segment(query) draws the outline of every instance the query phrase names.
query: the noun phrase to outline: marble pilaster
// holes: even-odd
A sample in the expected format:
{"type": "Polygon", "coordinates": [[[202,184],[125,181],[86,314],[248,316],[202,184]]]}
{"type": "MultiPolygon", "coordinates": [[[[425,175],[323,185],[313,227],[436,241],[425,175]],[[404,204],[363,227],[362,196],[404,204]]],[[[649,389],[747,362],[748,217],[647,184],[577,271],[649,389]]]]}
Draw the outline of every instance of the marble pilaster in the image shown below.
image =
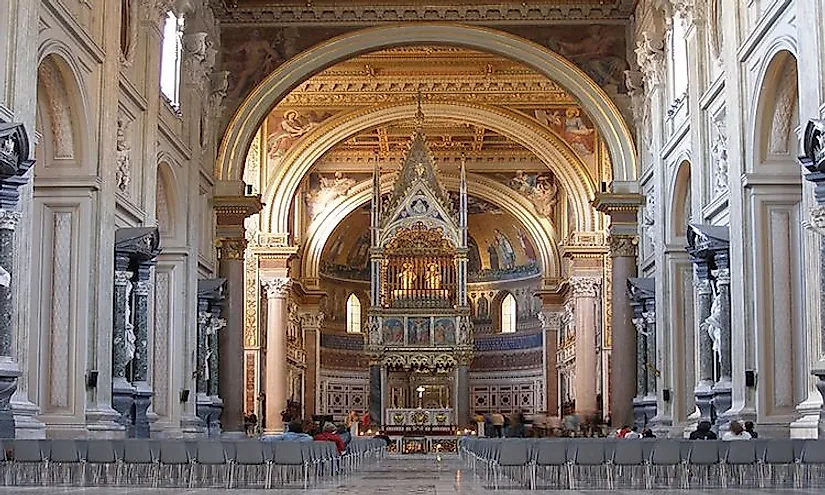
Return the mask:
{"type": "Polygon", "coordinates": [[[225,241],[221,242],[220,274],[227,280],[226,319],[226,329],[218,334],[220,351],[219,382],[219,395],[223,401],[221,420],[223,435],[244,435],[243,398],[243,387],[238,385],[244,383],[244,341],[244,268],[242,240],[240,244],[235,244],[239,249],[225,249],[225,241]]]}
{"type": "Polygon", "coordinates": [[[266,371],[264,390],[266,402],[265,417],[265,434],[275,434],[283,431],[282,413],[287,407],[287,388],[286,333],[288,312],[287,307],[287,298],[292,286],[292,280],[287,277],[277,277],[263,282],[267,297],[267,305],[266,371]]]}
{"type": "Polygon", "coordinates": [[[382,366],[372,364],[369,368],[369,411],[371,424],[381,425],[383,407],[382,400],[383,381],[382,378],[382,366]]]}
{"type": "Polygon", "coordinates": [[[319,385],[320,365],[320,340],[321,328],[326,314],[317,310],[301,313],[301,328],[304,333],[304,343],[306,356],[305,387],[304,395],[302,400],[307,417],[319,413],[318,405],[316,402],[316,390],[319,385]]]}
{"type": "Polygon", "coordinates": [[[558,338],[558,334],[561,324],[562,313],[558,310],[542,309],[537,316],[542,326],[544,343],[544,350],[545,406],[545,410],[549,416],[561,415],[560,402],[558,387],[558,370],[557,366],[558,338]]]}
{"type": "Polygon", "coordinates": [[[601,289],[601,280],[595,277],[575,276],[570,278],[570,285],[575,306],[576,324],[576,355],[575,366],[576,414],[589,418],[598,412],[597,395],[597,380],[596,331],[596,319],[599,314],[598,307],[601,289]]]}

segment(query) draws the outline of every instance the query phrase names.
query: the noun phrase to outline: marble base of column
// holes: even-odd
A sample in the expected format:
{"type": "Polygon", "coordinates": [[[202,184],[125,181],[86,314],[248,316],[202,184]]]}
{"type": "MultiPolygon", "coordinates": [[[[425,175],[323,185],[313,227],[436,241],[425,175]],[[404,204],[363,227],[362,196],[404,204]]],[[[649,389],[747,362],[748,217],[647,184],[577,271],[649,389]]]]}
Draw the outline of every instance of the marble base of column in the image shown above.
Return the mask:
{"type": "Polygon", "coordinates": [[[201,393],[197,393],[196,414],[200,421],[204,432],[208,435],[211,418],[213,412],[214,414],[212,401],[210,397],[201,393]]]}
{"type": "Polygon", "coordinates": [[[124,379],[121,378],[114,381],[112,389],[112,405],[119,415],[116,422],[125,428],[127,437],[132,437],[134,424],[133,411],[136,390],[134,386],[124,379]]]}
{"type": "Polygon", "coordinates": [[[210,396],[212,403],[212,414],[209,421],[208,428],[208,436],[212,438],[221,438],[223,430],[221,419],[221,417],[224,411],[224,403],[219,396],[210,396]]]}
{"type": "MultiPolygon", "coordinates": [[[[40,409],[37,406],[26,399],[24,394],[20,394],[19,390],[17,395],[12,397],[11,404],[12,412],[14,416],[15,426],[15,438],[20,439],[46,439],[46,424],[36,419],[40,409]]],[[[111,427],[117,427],[117,423],[111,422],[111,427]]]]}
{"type": "Polygon", "coordinates": [[[731,409],[732,403],[732,383],[728,380],[722,380],[713,385],[713,408],[716,414],[716,425],[721,427],[730,422],[733,418],[727,417],[726,413],[731,409]]]}
{"type": "Polygon", "coordinates": [[[153,392],[148,383],[144,382],[135,383],[134,403],[135,407],[134,411],[134,422],[130,438],[150,438],[150,421],[147,412],[151,404],[153,392]]]}
{"type": "MultiPolygon", "coordinates": [[[[640,431],[645,426],[646,422],[646,405],[643,397],[637,397],[632,400],[633,423],[640,431]]],[[[614,424],[618,428],[622,427],[627,423],[623,423],[619,424],[614,424]]]]}
{"type": "Polygon", "coordinates": [[[381,367],[376,365],[371,365],[370,368],[369,383],[370,387],[369,394],[369,402],[370,424],[373,425],[381,425],[383,419],[382,415],[383,409],[381,398],[382,392],[381,367]]]}
{"type": "Polygon", "coordinates": [[[16,434],[16,429],[14,415],[11,405],[11,399],[17,388],[17,380],[20,375],[19,371],[13,363],[8,362],[6,366],[0,366],[0,438],[9,439],[15,438],[16,434]]]}
{"type": "Polygon", "coordinates": [[[707,421],[712,423],[715,421],[716,415],[713,406],[713,401],[714,395],[712,383],[708,382],[702,382],[694,389],[695,402],[699,412],[699,416],[698,421],[707,421]]]}
{"type": "Polygon", "coordinates": [[[812,374],[817,377],[816,387],[823,400],[823,405],[819,415],[818,434],[818,439],[825,439],[825,368],[812,370],[812,374]]]}
{"type": "Polygon", "coordinates": [[[654,396],[645,396],[642,401],[644,410],[645,418],[645,426],[652,426],[661,424],[656,420],[658,413],[658,409],[657,398],[654,396]]]}

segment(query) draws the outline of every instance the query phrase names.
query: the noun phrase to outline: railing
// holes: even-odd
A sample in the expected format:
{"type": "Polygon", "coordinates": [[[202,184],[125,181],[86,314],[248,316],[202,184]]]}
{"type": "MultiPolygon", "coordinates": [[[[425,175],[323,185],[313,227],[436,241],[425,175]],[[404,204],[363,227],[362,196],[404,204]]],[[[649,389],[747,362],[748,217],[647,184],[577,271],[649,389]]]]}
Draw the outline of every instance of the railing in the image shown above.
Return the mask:
{"type": "Polygon", "coordinates": [[[590,439],[483,439],[464,437],[459,442],[459,455],[476,475],[484,476],[497,487],[502,484],[515,485],[532,489],[611,490],[624,489],[653,490],[750,488],[825,488],[825,440],[756,440],[727,442],[719,441],[666,439],[644,440],[590,439]]]}

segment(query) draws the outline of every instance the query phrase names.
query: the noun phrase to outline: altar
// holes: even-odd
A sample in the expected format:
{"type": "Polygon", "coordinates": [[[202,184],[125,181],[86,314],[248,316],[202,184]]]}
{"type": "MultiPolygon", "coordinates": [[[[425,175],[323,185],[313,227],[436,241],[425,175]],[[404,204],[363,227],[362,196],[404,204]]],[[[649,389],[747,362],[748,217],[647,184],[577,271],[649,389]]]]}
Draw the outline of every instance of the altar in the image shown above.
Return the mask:
{"type": "Polygon", "coordinates": [[[396,426],[418,427],[431,426],[441,426],[448,427],[453,425],[453,411],[451,408],[439,409],[425,409],[421,408],[409,409],[393,409],[387,408],[384,423],[387,427],[396,426]]]}

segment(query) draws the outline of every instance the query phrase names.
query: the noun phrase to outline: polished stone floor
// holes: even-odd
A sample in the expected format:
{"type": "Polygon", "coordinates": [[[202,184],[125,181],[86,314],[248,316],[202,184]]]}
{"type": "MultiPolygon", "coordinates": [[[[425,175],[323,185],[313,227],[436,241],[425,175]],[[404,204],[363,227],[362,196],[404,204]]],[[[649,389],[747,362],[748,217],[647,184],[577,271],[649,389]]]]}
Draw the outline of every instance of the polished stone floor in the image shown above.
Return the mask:
{"type": "MultiPolygon", "coordinates": [[[[368,466],[355,475],[334,481],[315,485],[307,490],[281,488],[273,490],[282,495],[300,494],[304,495],[343,494],[361,495],[378,494],[404,495],[409,494],[422,495],[495,493],[502,495],[521,495],[533,493],[527,490],[492,489],[488,483],[475,478],[463,468],[456,457],[446,457],[439,463],[434,457],[390,456],[377,465],[368,466]]],[[[207,494],[228,493],[235,495],[257,493],[263,490],[169,489],[90,488],[33,488],[11,487],[0,489],[0,494],[98,494],[102,495],[147,494],[207,494]]],[[[782,493],[796,495],[823,494],[820,490],[743,490],[705,490],[675,491],[657,490],[657,494],[664,495],[681,493],[705,495],[727,493],[736,495],[782,493]]],[[[551,492],[565,495],[618,493],[639,494],[643,491],[556,491],[551,492]]]]}

